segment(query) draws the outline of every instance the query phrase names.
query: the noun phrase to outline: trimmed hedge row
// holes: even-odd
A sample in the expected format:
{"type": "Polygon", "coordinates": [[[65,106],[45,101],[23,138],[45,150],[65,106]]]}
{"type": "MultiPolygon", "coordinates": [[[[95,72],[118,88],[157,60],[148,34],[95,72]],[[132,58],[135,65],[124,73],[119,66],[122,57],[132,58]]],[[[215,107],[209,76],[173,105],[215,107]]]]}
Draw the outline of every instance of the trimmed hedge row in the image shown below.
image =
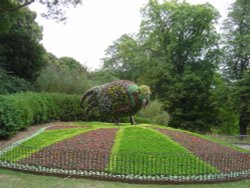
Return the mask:
{"type": "Polygon", "coordinates": [[[26,128],[31,125],[39,124],[57,120],[64,121],[70,121],[83,120],[83,109],[80,108],[79,102],[80,96],[76,95],[59,94],[43,93],[27,92],[23,93],[8,95],[0,95],[0,139],[8,138],[12,136],[19,131],[26,128]]]}

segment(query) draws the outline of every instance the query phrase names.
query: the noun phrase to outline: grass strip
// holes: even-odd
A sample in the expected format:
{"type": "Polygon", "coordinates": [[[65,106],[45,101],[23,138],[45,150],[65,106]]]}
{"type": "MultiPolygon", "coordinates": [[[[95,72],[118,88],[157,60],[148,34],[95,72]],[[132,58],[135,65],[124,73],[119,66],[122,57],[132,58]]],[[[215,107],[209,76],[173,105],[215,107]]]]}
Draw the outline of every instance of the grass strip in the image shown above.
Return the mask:
{"type": "Polygon", "coordinates": [[[119,129],[116,134],[113,146],[112,147],[111,155],[110,155],[108,168],[105,170],[110,171],[114,171],[112,170],[117,168],[116,164],[117,165],[118,164],[114,161],[119,160],[116,157],[117,153],[118,154],[120,146],[121,138],[122,140],[125,128],[119,128],[119,129]]]}
{"type": "Polygon", "coordinates": [[[123,174],[156,175],[187,175],[204,174],[217,172],[215,168],[202,161],[197,157],[190,153],[188,150],[172,140],[170,138],[159,132],[149,128],[137,127],[127,127],[120,130],[117,135],[116,143],[113,147],[112,153],[115,159],[111,157],[109,167],[109,169],[112,173],[123,174]]]}

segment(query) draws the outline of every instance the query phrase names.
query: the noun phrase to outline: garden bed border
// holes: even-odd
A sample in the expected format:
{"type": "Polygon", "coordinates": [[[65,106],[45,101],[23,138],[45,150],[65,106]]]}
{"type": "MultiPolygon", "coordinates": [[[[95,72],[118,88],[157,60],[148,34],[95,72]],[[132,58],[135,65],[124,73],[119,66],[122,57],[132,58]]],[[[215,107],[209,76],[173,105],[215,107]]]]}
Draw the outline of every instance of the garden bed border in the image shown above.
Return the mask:
{"type": "Polygon", "coordinates": [[[151,183],[155,184],[174,183],[186,184],[187,183],[207,183],[224,182],[228,182],[246,179],[250,178],[250,169],[245,170],[236,172],[199,175],[183,176],[175,176],[171,175],[167,176],[161,175],[133,175],[135,174],[124,175],[114,174],[105,172],[97,171],[70,170],[59,169],[57,168],[53,168],[23,164],[13,163],[4,161],[0,161],[0,167],[7,169],[20,171],[35,174],[39,174],[53,176],[69,176],[79,178],[92,178],[102,180],[118,181],[138,183],[151,183]]]}

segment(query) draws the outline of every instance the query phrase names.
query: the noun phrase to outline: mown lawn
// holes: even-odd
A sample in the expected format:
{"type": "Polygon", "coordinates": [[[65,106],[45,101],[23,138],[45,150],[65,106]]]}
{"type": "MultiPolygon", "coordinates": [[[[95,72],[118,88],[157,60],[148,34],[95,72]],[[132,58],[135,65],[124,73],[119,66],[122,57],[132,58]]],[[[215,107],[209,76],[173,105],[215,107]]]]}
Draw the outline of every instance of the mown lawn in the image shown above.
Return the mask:
{"type": "Polygon", "coordinates": [[[177,185],[151,185],[153,184],[147,185],[142,185],[126,183],[114,182],[102,181],[86,179],[82,178],[82,179],[67,178],[63,178],[46,176],[29,174],[2,169],[0,167],[0,188],[14,188],[18,187],[19,188],[249,188],[250,183],[250,179],[246,180],[242,180],[238,182],[225,183],[209,184],[199,184],[177,185]]]}
{"type": "Polygon", "coordinates": [[[120,129],[116,137],[116,141],[112,151],[113,157],[111,157],[108,170],[113,173],[122,174],[136,174],[159,175],[184,175],[203,174],[212,173],[216,172],[216,169],[202,161],[197,157],[192,154],[186,149],[166,136],[161,133],[149,128],[139,127],[128,127],[124,128],[120,128],[120,129]]]}

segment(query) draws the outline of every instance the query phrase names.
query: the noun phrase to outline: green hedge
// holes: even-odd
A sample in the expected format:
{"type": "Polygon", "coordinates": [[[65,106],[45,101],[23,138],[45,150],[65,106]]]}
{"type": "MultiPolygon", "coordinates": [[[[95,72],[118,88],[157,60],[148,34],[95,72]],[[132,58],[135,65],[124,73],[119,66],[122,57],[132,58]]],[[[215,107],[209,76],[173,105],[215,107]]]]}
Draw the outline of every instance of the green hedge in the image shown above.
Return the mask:
{"type": "Polygon", "coordinates": [[[83,111],[80,106],[79,103],[80,96],[76,95],[59,94],[43,93],[25,92],[27,93],[22,93],[10,95],[0,95],[0,137],[1,139],[10,137],[19,131],[26,128],[31,125],[39,124],[57,120],[66,121],[74,121],[83,119],[83,111]]]}

